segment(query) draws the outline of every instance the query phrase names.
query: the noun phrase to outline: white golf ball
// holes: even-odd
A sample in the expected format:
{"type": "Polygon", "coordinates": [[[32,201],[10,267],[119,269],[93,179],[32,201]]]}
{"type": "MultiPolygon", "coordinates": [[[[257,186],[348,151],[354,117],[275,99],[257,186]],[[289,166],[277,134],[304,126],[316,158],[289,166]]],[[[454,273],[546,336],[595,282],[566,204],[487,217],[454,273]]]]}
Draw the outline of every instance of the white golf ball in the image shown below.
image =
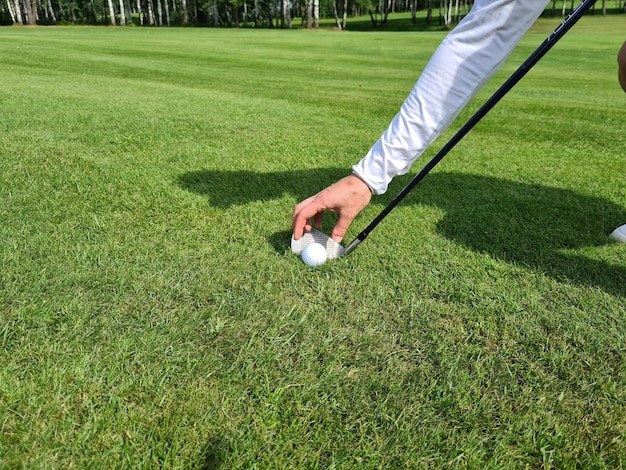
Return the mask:
{"type": "Polygon", "coordinates": [[[327,255],[326,248],[322,244],[318,243],[311,243],[305,247],[302,251],[301,256],[304,263],[309,266],[319,266],[325,263],[327,259],[327,255]]]}

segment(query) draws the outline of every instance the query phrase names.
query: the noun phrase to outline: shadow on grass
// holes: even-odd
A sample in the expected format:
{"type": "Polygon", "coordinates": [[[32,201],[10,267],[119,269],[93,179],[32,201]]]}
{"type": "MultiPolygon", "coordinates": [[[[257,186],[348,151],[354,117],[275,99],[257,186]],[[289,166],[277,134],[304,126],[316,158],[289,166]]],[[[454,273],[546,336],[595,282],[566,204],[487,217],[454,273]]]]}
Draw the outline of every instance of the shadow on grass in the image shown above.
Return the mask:
{"type": "Polygon", "coordinates": [[[443,18],[435,15],[429,24],[424,16],[417,16],[415,23],[411,21],[411,18],[404,15],[398,15],[390,16],[384,24],[379,14],[376,18],[376,23],[375,25],[369,17],[365,17],[352,18],[347,21],[346,30],[350,31],[367,32],[379,32],[383,31],[388,32],[413,31],[446,31],[443,18]]]}
{"type": "Polygon", "coordinates": [[[199,464],[199,468],[202,470],[218,470],[222,465],[224,454],[230,451],[228,442],[223,439],[217,438],[212,438],[207,444],[204,450],[203,460],[199,464]]]}
{"type": "MultiPolygon", "coordinates": [[[[401,204],[435,205],[446,213],[437,226],[437,231],[443,236],[475,251],[488,254],[494,258],[520,264],[562,280],[598,287],[613,295],[626,296],[626,267],[592,259],[567,251],[587,247],[599,247],[613,242],[608,236],[615,226],[626,222],[626,209],[605,199],[586,195],[570,190],[532,184],[527,184],[485,176],[456,173],[433,173],[425,178],[401,204]]],[[[279,198],[284,194],[292,194],[298,201],[308,197],[346,174],[346,169],[327,168],[269,173],[265,174],[246,171],[197,171],[181,175],[179,182],[183,188],[207,196],[213,206],[224,208],[256,201],[265,201],[279,198]]],[[[282,250],[291,237],[287,231],[271,236],[270,243],[282,250]]],[[[400,188],[399,184],[383,196],[374,198],[373,202],[387,204],[400,188]]]]}

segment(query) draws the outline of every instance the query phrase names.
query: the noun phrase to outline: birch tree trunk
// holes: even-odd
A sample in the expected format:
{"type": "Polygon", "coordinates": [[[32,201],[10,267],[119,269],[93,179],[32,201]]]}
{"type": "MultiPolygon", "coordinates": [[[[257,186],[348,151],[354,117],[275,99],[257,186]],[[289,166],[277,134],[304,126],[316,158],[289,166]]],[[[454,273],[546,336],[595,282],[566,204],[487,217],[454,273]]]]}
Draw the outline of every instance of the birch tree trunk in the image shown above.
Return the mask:
{"type": "Polygon", "coordinates": [[[148,12],[148,22],[150,26],[154,26],[155,24],[155,20],[154,11],[153,7],[152,0],[147,0],[148,12]]]}
{"type": "Polygon", "coordinates": [[[444,25],[446,29],[450,29],[451,24],[452,20],[452,6],[453,0],[448,0],[448,4],[446,7],[444,15],[444,25]]]}
{"type": "Polygon", "coordinates": [[[112,26],[116,26],[116,20],[114,7],[113,2],[113,0],[108,0],[109,11],[110,17],[110,23],[112,26]]]}
{"type": "Polygon", "coordinates": [[[20,0],[15,0],[15,8],[16,16],[18,19],[18,23],[19,25],[23,25],[24,23],[23,19],[23,15],[21,7],[20,0]]]}
{"type": "Polygon", "coordinates": [[[163,13],[162,4],[161,0],[157,0],[157,26],[162,26],[163,24],[163,13]]]}
{"type": "Polygon", "coordinates": [[[144,24],[144,16],[140,0],[136,0],[136,8],[138,13],[139,19],[139,23],[142,27],[144,24]]]}
{"type": "Polygon", "coordinates": [[[126,19],[124,2],[123,0],[119,0],[120,18],[120,25],[125,26],[126,24],[126,19]]]}
{"type": "Polygon", "coordinates": [[[337,3],[335,2],[338,0],[333,0],[331,3],[336,24],[338,29],[342,29],[340,21],[338,15],[337,3]]]}
{"type": "Polygon", "coordinates": [[[57,24],[57,19],[55,14],[53,8],[51,0],[48,0],[48,9],[52,23],[55,24],[57,24]]]}
{"type": "Polygon", "coordinates": [[[7,4],[8,8],[12,21],[13,25],[17,23],[17,19],[15,13],[14,7],[11,2],[10,0],[7,0],[7,4]]]}
{"type": "Polygon", "coordinates": [[[319,0],[313,0],[313,25],[315,29],[319,29],[319,0]]]}

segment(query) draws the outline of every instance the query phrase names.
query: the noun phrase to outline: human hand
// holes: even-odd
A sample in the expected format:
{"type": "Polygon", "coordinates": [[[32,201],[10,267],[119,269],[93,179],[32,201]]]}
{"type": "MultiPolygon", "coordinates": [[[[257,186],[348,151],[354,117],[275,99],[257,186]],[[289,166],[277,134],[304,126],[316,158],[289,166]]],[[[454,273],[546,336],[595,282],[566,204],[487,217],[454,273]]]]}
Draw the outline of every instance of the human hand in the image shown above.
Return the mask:
{"type": "Polygon", "coordinates": [[[300,239],[304,231],[310,231],[312,227],[311,218],[317,229],[321,226],[322,216],[325,211],[331,211],[338,214],[339,218],[332,231],[331,238],[337,243],[341,242],[354,218],[368,205],[371,199],[371,190],[363,180],[353,174],[343,178],[315,195],[304,200],[295,207],[292,222],[292,227],[295,241],[300,239]]]}

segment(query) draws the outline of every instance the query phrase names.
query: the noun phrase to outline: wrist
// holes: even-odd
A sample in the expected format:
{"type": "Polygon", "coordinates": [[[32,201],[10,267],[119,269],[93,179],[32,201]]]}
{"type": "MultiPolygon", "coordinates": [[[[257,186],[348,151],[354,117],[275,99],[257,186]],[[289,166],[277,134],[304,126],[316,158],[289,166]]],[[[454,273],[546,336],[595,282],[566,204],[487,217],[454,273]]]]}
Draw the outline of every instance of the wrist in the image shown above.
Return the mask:
{"type": "Polygon", "coordinates": [[[370,194],[374,194],[374,191],[368,182],[362,177],[355,172],[353,172],[351,176],[355,177],[356,181],[357,180],[367,187],[370,192],[370,194]]]}

